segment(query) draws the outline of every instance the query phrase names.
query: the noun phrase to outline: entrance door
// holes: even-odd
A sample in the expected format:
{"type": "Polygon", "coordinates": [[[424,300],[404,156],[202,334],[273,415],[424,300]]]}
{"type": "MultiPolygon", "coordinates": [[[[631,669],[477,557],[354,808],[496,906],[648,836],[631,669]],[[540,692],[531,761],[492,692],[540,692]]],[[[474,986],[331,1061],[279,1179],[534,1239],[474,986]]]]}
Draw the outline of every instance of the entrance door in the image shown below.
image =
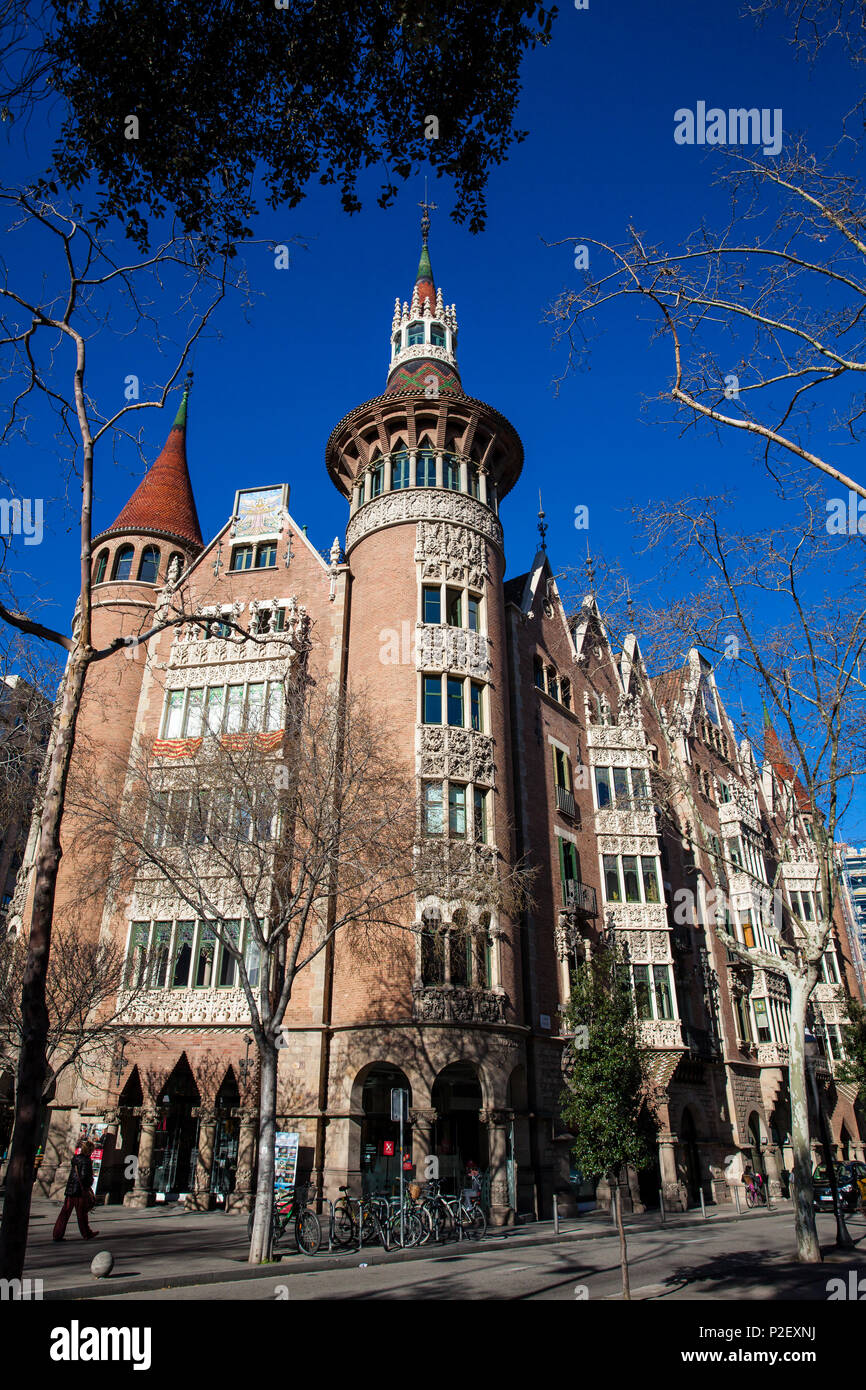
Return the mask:
{"type": "Polygon", "coordinates": [[[227,1195],[234,1191],[238,1151],[239,1123],[236,1118],[219,1116],[216,1129],[210,1191],[227,1195]]]}

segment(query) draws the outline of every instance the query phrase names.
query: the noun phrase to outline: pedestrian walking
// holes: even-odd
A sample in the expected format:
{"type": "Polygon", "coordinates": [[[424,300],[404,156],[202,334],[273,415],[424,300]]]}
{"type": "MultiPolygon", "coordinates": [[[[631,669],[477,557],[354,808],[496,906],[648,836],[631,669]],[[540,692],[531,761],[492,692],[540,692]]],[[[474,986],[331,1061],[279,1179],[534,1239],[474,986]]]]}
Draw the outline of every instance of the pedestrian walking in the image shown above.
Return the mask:
{"type": "Polygon", "coordinates": [[[95,1237],[100,1233],[89,1228],[88,1214],[95,1204],[95,1198],[92,1190],[93,1174],[91,1155],[94,1146],[89,1140],[85,1140],[77,1151],[72,1160],[69,1178],[66,1185],[64,1201],[53,1230],[53,1241],[60,1241],[64,1239],[66,1227],[72,1212],[76,1213],[80,1234],[85,1241],[95,1237]]]}

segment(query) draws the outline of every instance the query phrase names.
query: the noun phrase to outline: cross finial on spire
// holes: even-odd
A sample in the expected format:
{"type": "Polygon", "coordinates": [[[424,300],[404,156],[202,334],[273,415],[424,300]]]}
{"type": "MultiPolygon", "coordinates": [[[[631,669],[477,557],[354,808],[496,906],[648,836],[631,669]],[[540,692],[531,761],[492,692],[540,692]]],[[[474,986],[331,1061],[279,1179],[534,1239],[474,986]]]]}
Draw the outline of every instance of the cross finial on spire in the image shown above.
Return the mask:
{"type": "Polygon", "coordinates": [[[421,229],[422,235],[422,243],[425,248],[428,242],[430,223],[429,211],[438,210],[438,206],[434,203],[428,202],[427,179],[425,175],[425,185],[424,200],[418,204],[422,209],[421,229]]]}
{"type": "Polygon", "coordinates": [[[545,518],[545,513],[543,509],[541,491],[539,488],[539,500],[538,527],[541,544],[541,549],[546,552],[546,534],[548,527],[545,518]]]}

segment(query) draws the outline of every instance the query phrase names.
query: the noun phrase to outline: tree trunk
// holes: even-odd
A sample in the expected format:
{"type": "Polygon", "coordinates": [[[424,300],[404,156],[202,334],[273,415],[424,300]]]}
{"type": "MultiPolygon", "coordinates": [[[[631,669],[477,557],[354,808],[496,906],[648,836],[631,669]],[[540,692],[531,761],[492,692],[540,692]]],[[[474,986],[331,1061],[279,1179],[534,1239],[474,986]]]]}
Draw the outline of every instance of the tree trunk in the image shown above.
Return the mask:
{"type": "Polygon", "coordinates": [[[277,1050],[273,1041],[266,1036],[259,1045],[260,1072],[259,1122],[258,1129],[258,1160],[253,1229],[248,1263],[260,1265],[271,1258],[272,1250],[274,1195],[277,1057],[277,1050]]]}
{"type": "Polygon", "coordinates": [[[813,1207],[812,1170],[808,1110],[805,1046],[805,1030],[806,1010],[810,986],[808,981],[791,978],[791,1029],[789,1043],[789,1088],[791,1103],[791,1126],[794,1172],[793,1177],[793,1197],[798,1260],[807,1263],[818,1263],[822,1260],[813,1207]]]}
{"type": "Polygon", "coordinates": [[[47,1068],[46,1049],[48,1031],[46,988],[57,877],[61,856],[60,832],[66,788],[88,659],[80,645],[71,657],[66,671],[60,713],[47,777],[40,826],[39,847],[35,867],[33,903],[22,993],[22,1034],[17,1077],[15,1123],[6,1178],[6,1189],[0,1237],[0,1278],[21,1278],[24,1266],[43,1091],[47,1068]]]}
{"type": "Polygon", "coordinates": [[[619,1181],[619,1173],[615,1173],[613,1180],[612,1194],[615,1205],[616,1224],[619,1237],[622,1284],[622,1296],[624,1300],[631,1300],[627,1245],[623,1221],[622,1202],[619,1181]]]}

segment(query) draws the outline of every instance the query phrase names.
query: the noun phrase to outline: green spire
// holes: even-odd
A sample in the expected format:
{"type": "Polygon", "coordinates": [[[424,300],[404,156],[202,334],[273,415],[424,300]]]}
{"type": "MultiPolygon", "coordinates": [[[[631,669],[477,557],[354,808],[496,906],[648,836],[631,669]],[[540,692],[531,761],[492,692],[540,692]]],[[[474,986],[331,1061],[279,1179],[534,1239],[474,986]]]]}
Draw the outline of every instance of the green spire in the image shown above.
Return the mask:
{"type": "Polygon", "coordinates": [[[764,728],[767,729],[770,727],[771,721],[768,709],[764,700],[762,700],[763,720],[764,728]]]}
{"type": "Polygon", "coordinates": [[[187,375],[181,400],[174,423],[172,428],[185,430],[187,421],[187,404],[193,378],[193,374],[190,370],[187,375]]]}
{"type": "Polygon", "coordinates": [[[423,245],[417,274],[416,281],[427,280],[433,283],[433,274],[426,240],[423,245]]]}

